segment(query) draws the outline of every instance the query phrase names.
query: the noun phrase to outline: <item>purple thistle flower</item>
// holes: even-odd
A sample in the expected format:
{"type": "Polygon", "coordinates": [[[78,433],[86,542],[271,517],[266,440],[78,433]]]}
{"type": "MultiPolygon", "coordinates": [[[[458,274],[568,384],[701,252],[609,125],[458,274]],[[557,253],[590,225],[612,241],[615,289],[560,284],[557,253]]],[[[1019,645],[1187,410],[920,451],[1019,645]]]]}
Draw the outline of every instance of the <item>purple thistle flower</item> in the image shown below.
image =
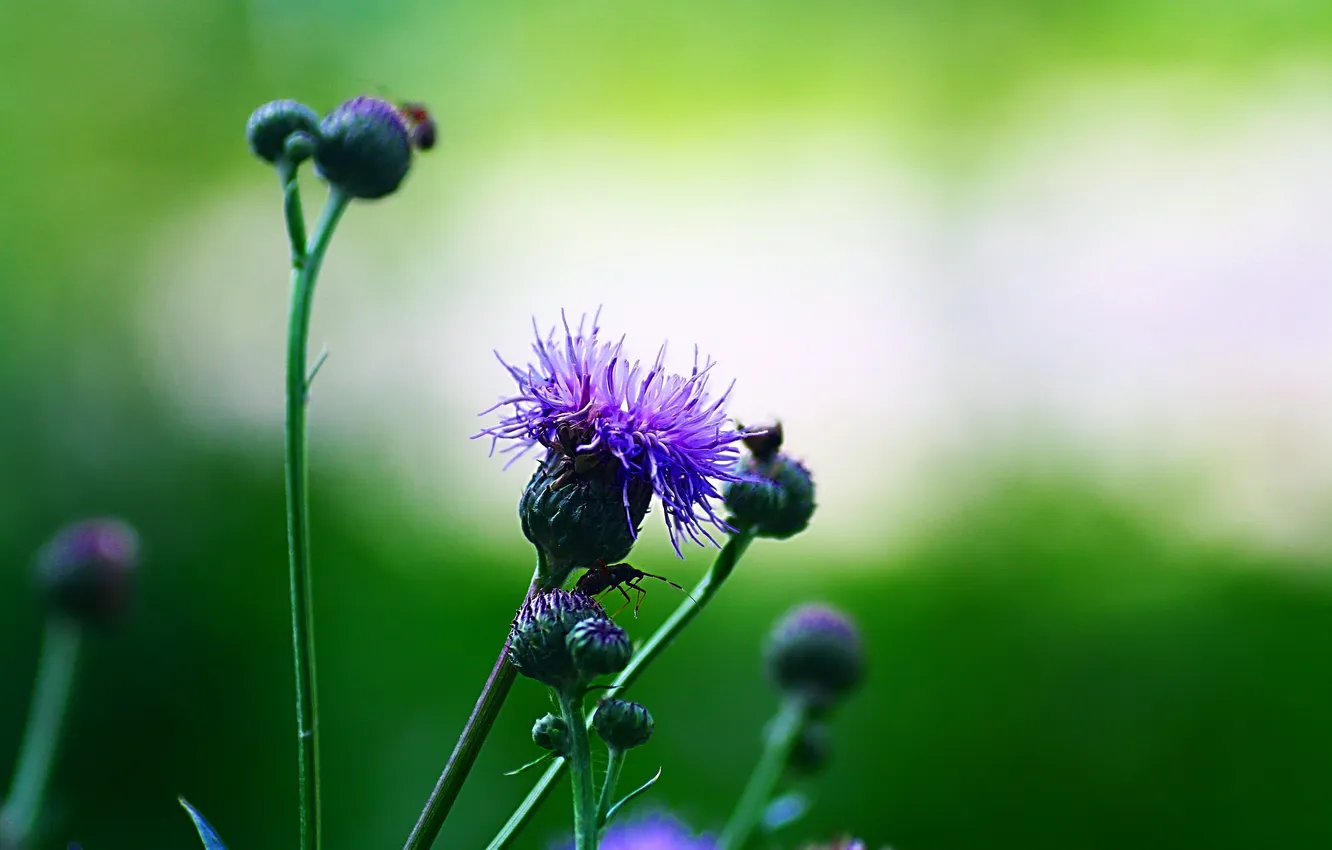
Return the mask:
{"type": "Polygon", "coordinates": [[[664,370],[665,344],[649,368],[639,361],[630,362],[622,353],[623,341],[599,341],[598,312],[587,332],[585,315],[574,332],[565,317],[563,341],[554,329],[543,339],[534,322],[536,361],[523,369],[499,360],[517,383],[518,392],[482,413],[509,407],[498,423],[475,435],[492,437],[492,452],[501,439],[513,443],[502,451],[516,453],[510,465],[538,444],[568,460],[568,476],[584,475],[610,467],[622,492],[630,534],[636,534],[630,511],[630,486],[637,481],[649,484],[662,502],[672,545],[681,557],[680,540],[686,535],[697,543],[717,542],[703,526],[705,522],[725,531],[732,531],[711,503],[720,496],[715,482],[739,481],[733,469],[739,453],[734,444],[748,434],[733,428],[723,409],[731,388],[710,402],[707,386],[711,360],[700,367],[696,348],[693,370],[686,376],[664,370]]]}
{"type": "MultiPolygon", "coordinates": [[[[715,839],[707,835],[695,836],[689,828],[670,815],[655,814],[629,821],[615,824],[609,827],[600,842],[600,850],[718,850],[719,846],[715,839]]],[[[571,850],[573,844],[567,844],[564,850],[571,850]]]]}

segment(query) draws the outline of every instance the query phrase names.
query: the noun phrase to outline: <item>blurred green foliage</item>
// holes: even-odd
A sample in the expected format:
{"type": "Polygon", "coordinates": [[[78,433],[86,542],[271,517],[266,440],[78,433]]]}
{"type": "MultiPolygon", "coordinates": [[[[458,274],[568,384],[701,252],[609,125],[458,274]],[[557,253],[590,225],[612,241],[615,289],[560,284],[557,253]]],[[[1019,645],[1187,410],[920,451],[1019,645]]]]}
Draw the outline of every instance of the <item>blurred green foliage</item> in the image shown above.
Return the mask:
{"type": "MultiPolygon", "coordinates": [[[[321,107],[379,83],[433,103],[452,152],[437,166],[461,173],[504,147],[563,132],[695,138],[777,114],[828,116],[975,143],[1023,89],[1116,69],[1138,74],[1203,73],[1224,91],[1300,63],[1327,64],[1332,6],[1324,2],[953,2],[399,3],[61,0],[0,5],[0,155],[7,164],[0,200],[0,722],[0,777],[8,774],[23,718],[40,627],[26,572],[31,553],[68,518],[114,511],[139,527],[147,553],[138,615],[129,629],[92,644],[54,785],[48,847],[75,838],[91,850],[195,846],[177,793],[199,806],[234,849],[288,846],[295,840],[295,776],[280,439],[221,446],[192,432],[146,378],[133,317],[145,240],[200,197],[241,180],[272,180],[246,157],[240,128],[253,105],[294,93],[321,107]]],[[[836,762],[814,788],[819,805],[784,841],[848,831],[900,848],[1314,847],[1332,842],[1332,684],[1322,672],[1332,648],[1327,562],[1184,540],[1140,503],[1110,499],[1082,479],[999,478],[968,507],[877,562],[765,572],[780,543],[756,545],[736,581],[634,693],[658,717],[658,737],[628,761],[626,787],[664,767],[651,799],[715,829],[758,752],[758,730],[774,707],[756,664],[762,631],[788,605],[814,595],[844,606],[865,624],[873,666],[871,682],[838,719],[836,762]]],[[[528,578],[530,553],[518,532],[503,550],[486,548],[446,516],[427,529],[383,510],[394,484],[353,473],[354,460],[315,455],[312,485],[330,846],[393,846],[405,836],[472,703],[528,578]]],[[[453,847],[481,846],[525,792],[530,779],[501,776],[534,755],[526,730],[546,706],[536,685],[520,682],[443,838],[453,847]]],[[[562,789],[523,841],[545,847],[569,822],[562,789]]],[[[665,588],[654,591],[632,633],[643,637],[676,602],[665,588]]],[[[656,565],[681,582],[704,568],[701,554],[684,565],[656,565]]]]}

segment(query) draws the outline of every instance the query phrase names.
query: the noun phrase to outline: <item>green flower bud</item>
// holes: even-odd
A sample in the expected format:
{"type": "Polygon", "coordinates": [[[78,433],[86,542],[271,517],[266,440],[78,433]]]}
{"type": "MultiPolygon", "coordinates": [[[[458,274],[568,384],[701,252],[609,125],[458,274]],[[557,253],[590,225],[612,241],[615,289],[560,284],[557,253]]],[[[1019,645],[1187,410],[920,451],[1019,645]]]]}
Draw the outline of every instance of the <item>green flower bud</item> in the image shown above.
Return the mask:
{"type": "Polygon", "coordinates": [[[535,744],[544,749],[563,755],[566,751],[568,730],[565,721],[561,718],[553,714],[548,713],[536,721],[532,730],[532,737],[535,744]]]}
{"type": "Polygon", "coordinates": [[[651,484],[639,477],[632,478],[629,486],[627,510],[623,483],[616,480],[620,470],[617,464],[598,464],[569,457],[558,450],[550,450],[529,481],[520,500],[519,511],[523,531],[528,540],[545,553],[550,573],[542,582],[547,586],[560,586],[574,567],[589,567],[600,561],[615,564],[629,555],[648,509],[652,494],[651,484]]]}
{"type": "Polygon", "coordinates": [[[405,177],[412,161],[412,148],[406,123],[397,106],[378,98],[362,96],[345,102],[321,121],[315,157],[315,165],[320,175],[331,185],[356,198],[378,199],[394,192],[405,177]]]}
{"type": "Polygon", "coordinates": [[[309,133],[303,132],[295,132],[288,137],[284,146],[284,155],[291,164],[299,164],[311,158],[317,147],[317,139],[309,133]]]}
{"type": "Polygon", "coordinates": [[[731,514],[731,525],[753,528],[758,536],[779,539],[791,537],[807,527],[815,509],[814,486],[810,473],[800,462],[779,451],[782,441],[781,425],[775,425],[763,432],[747,437],[744,441],[751,453],[739,461],[735,470],[740,479],[727,484],[723,492],[724,501],[731,514]]]}
{"type": "Polygon", "coordinates": [[[539,593],[526,603],[515,618],[508,651],[510,659],[520,673],[565,693],[574,692],[585,684],[583,674],[576,668],[567,644],[569,634],[578,623],[591,619],[608,619],[602,607],[594,600],[582,593],[556,589],[539,593]]]}
{"type": "Polygon", "coordinates": [[[858,630],[844,614],[828,606],[817,604],[808,604],[792,610],[777,623],[768,637],[765,660],[769,678],[783,694],[806,701],[813,707],[823,709],[829,707],[860,683],[864,674],[863,650],[858,630]]]}
{"type": "Polygon", "coordinates": [[[312,138],[317,138],[319,133],[319,117],[313,109],[296,100],[276,100],[261,106],[253,112],[247,124],[246,135],[250,148],[255,155],[271,164],[276,162],[283,156],[288,139],[296,133],[303,133],[312,138]]]}
{"type": "Polygon", "coordinates": [[[632,654],[632,646],[625,631],[612,620],[596,618],[580,621],[570,631],[566,641],[575,665],[586,683],[600,676],[618,673],[626,667],[632,654]]]}
{"type": "Polygon", "coordinates": [[[623,751],[643,745],[650,739],[654,730],[654,721],[649,711],[642,704],[614,698],[600,701],[593,716],[593,725],[598,734],[609,748],[623,751]]]}
{"type": "Polygon", "coordinates": [[[36,563],[36,583],[54,613],[92,626],[107,626],[122,620],[129,608],[138,561],[138,536],[129,525],[117,519],[93,519],[66,526],[39,552],[36,563]]]}
{"type": "Polygon", "coordinates": [[[802,774],[813,774],[822,771],[831,759],[833,744],[831,729],[825,721],[814,719],[806,722],[802,727],[789,757],[788,766],[794,772],[802,774]]]}

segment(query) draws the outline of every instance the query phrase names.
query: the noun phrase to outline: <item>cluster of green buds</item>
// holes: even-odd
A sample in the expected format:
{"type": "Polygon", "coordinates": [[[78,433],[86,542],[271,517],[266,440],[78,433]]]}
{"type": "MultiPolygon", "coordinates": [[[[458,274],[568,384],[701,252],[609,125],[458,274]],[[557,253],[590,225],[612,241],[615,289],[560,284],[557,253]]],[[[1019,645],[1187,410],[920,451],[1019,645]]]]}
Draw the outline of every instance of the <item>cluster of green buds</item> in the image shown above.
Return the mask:
{"type": "Polygon", "coordinates": [[[293,167],[312,157],[319,176],[351,198],[378,199],[393,193],[401,184],[411,166],[413,151],[434,146],[434,123],[419,105],[396,105],[377,97],[359,96],[346,101],[322,118],[308,105],[289,99],[272,101],[253,111],[245,131],[252,153],[270,164],[293,167]]]}

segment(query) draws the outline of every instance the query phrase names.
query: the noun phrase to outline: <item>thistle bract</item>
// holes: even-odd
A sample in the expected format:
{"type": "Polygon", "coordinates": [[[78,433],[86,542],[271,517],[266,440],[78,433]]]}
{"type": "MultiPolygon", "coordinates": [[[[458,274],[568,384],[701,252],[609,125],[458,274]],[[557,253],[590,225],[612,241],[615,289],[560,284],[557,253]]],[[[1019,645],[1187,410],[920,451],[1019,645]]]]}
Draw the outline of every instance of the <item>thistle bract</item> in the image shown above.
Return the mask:
{"type": "Polygon", "coordinates": [[[88,625],[109,625],[123,618],[129,607],[139,555],[138,537],[133,528],[120,520],[102,518],[74,523],[60,530],[38,555],[36,565],[36,581],[53,612],[88,625]]]}
{"type": "Polygon", "coordinates": [[[354,198],[373,199],[384,197],[397,189],[408,172],[413,157],[407,124],[396,106],[379,98],[362,96],[344,102],[320,122],[314,159],[317,170],[324,179],[354,198]]]}
{"type": "Polygon", "coordinates": [[[553,714],[547,713],[535,722],[532,731],[533,742],[539,747],[562,755],[566,751],[568,730],[567,725],[563,719],[553,714]]]}
{"type": "Polygon", "coordinates": [[[751,452],[736,464],[735,479],[725,486],[724,498],[734,524],[751,527],[758,536],[779,539],[790,537],[806,528],[815,509],[814,486],[811,475],[805,466],[780,450],[782,439],[781,425],[775,425],[765,431],[746,436],[744,442],[751,452]]]}
{"type": "Polygon", "coordinates": [[[626,667],[632,654],[632,646],[625,631],[611,619],[591,618],[577,623],[570,631],[566,642],[575,666],[585,681],[589,682],[600,676],[618,673],[626,667]]]}
{"type": "Polygon", "coordinates": [[[860,683],[864,672],[863,648],[858,630],[846,615],[829,606],[808,603],[793,610],[779,620],[768,637],[765,659],[768,676],[781,692],[787,696],[805,700],[813,707],[825,709],[860,683]]]}
{"type": "Polygon", "coordinates": [[[275,163],[284,155],[288,139],[298,133],[314,138],[319,135],[319,117],[312,108],[298,101],[287,99],[269,102],[257,108],[248,120],[246,130],[247,141],[253,153],[270,164],[275,163]]]}
{"type": "MultiPolygon", "coordinates": [[[[694,366],[688,376],[666,372],[664,345],[650,366],[627,358],[622,343],[600,341],[595,317],[589,329],[582,321],[575,332],[565,321],[562,340],[554,331],[534,343],[535,362],[522,369],[502,362],[517,385],[517,392],[491,409],[509,408],[497,424],[476,435],[506,441],[518,458],[537,445],[546,448],[545,486],[553,490],[576,485],[592,485],[597,509],[585,511],[586,533],[570,517],[563,518],[562,537],[568,540],[601,538],[609,521],[609,492],[619,495],[619,520],[631,542],[635,538],[647,504],[640,494],[654,491],[662,502],[666,523],[678,555],[682,539],[713,540],[704,525],[730,530],[711,502],[720,496],[716,483],[737,480],[733,468],[738,452],[734,444],[745,435],[732,428],[723,408],[730,390],[711,400],[706,389],[712,362],[699,363],[696,351],[694,366]]],[[[525,515],[525,529],[555,522],[549,508],[539,497],[531,507],[540,508],[543,516],[525,515]]],[[[598,557],[605,561],[622,560],[628,550],[598,557]]],[[[589,567],[596,559],[576,563],[589,567]]]]}
{"type": "Polygon", "coordinates": [[[590,619],[608,619],[601,606],[585,594],[557,589],[539,593],[525,604],[515,620],[508,649],[510,659],[519,672],[563,692],[569,692],[582,686],[584,678],[576,667],[567,645],[568,633],[580,622],[590,619]]]}
{"type": "Polygon", "coordinates": [[[614,698],[604,700],[599,704],[593,717],[594,728],[609,748],[623,751],[643,745],[651,738],[655,725],[652,716],[646,707],[638,703],[614,698]]]}

